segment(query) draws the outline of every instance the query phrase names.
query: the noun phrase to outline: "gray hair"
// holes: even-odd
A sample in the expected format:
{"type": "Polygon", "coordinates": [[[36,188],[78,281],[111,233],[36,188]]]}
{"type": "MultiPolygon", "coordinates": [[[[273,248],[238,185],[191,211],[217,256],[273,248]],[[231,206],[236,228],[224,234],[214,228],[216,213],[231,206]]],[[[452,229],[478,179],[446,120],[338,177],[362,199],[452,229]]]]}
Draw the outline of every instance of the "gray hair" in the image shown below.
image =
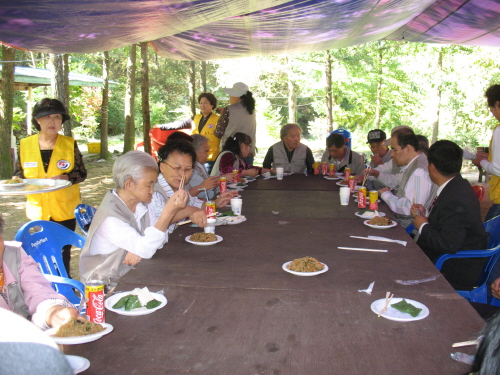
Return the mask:
{"type": "Polygon", "coordinates": [[[205,143],[209,141],[210,140],[206,137],[202,135],[198,134],[193,134],[192,136],[193,140],[192,144],[195,151],[199,151],[199,150],[205,143]]]}
{"type": "Polygon", "coordinates": [[[145,170],[155,170],[158,174],[158,165],[152,156],[142,151],[129,151],[116,160],[113,166],[113,179],[118,189],[124,188],[126,181],[130,178],[135,181],[145,176],[145,170]]]}
{"type": "Polygon", "coordinates": [[[281,128],[280,133],[280,138],[282,139],[288,135],[288,133],[292,128],[297,127],[300,131],[300,132],[302,131],[299,125],[292,123],[288,123],[281,128]]]}

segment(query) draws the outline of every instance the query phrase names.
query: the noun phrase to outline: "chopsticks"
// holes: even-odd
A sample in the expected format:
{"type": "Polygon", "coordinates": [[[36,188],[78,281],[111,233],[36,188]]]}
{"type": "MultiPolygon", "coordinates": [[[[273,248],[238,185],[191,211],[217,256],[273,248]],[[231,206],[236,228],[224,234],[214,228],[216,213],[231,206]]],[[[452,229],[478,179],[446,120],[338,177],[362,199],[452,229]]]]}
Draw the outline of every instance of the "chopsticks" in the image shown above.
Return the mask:
{"type": "MultiPolygon", "coordinates": [[[[189,223],[193,222],[191,220],[187,220],[182,222],[177,223],[177,226],[183,225],[189,223]]],[[[215,212],[217,213],[214,213],[207,215],[207,218],[214,216],[215,216],[219,213],[215,212]]]]}
{"type": "Polygon", "coordinates": [[[376,252],[388,252],[388,250],[373,249],[363,248],[344,247],[338,247],[338,249],[349,250],[363,251],[376,252]]]}
{"type": "MultiPolygon", "coordinates": [[[[183,172],[181,180],[179,187],[179,189],[177,190],[182,190],[184,186],[185,179],[185,175],[183,172]]],[[[177,206],[180,202],[179,199],[180,199],[179,195],[176,199],[175,203],[177,206]]]]}
{"type": "Polygon", "coordinates": [[[366,169],[365,167],[364,175],[363,179],[362,186],[364,186],[368,177],[368,172],[371,168],[372,167],[367,167],[366,169]]]}
{"type": "Polygon", "coordinates": [[[459,347],[475,345],[479,344],[479,339],[475,339],[477,340],[466,341],[464,342],[460,342],[452,344],[452,347],[459,347]]]}
{"type": "Polygon", "coordinates": [[[389,292],[386,292],[386,296],[385,303],[384,307],[381,309],[378,315],[379,318],[383,313],[384,313],[388,310],[387,309],[391,302],[394,295],[389,292]]]}

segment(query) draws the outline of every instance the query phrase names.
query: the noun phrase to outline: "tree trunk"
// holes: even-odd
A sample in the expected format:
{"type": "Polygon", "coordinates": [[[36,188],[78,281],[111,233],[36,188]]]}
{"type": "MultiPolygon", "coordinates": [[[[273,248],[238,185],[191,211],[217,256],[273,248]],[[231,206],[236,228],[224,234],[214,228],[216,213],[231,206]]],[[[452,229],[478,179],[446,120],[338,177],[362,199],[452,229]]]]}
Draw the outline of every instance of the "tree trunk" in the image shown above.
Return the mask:
{"type": "Polygon", "coordinates": [[[325,89],[326,95],[327,120],[328,134],[333,130],[333,113],[332,90],[332,65],[331,54],[329,50],[326,51],[325,71],[326,85],[325,89]]]}
{"type": "MultiPolygon", "coordinates": [[[[0,104],[0,179],[10,179],[13,174],[13,164],[14,156],[11,150],[11,142],[14,98],[14,76],[15,62],[4,62],[3,64],[1,77],[2,77],[0,104]]],[[[4,45],[2,45],[2,59],[5,61],[15,61],[15,49],[4,45]]]]}
{"type": "Polygon", "coordinates": [[[140,42],[141,50],[141,83],[142,105],[143,129],[144,151],[151,154],[151,145],[149,133],[151,126],[150,114],[149,99],[149,78],[148,55],[148,42],[140,42]]]}
{"type": "MultiPolygon", "coordinates": [[[[291,123],[295,123],[297,122],[296,111],[297,107],[296,92],[296,88],[291,75],[292,71],[292,69],[290,63],[288,63],[288,71],[287,76],[288,74],[288,109],[289,115],[288,122],[291,123]]],[[[288,62],[288,58],[287,57],[287,62],[288,62]]]]}
{"type": "Polygon", "coordinates": [[[377,82],[376,103],[374,121],[374,129],[380,129],[381,111],[381,98],[382,94],[383,72],[383,48],[378,49],[378,63],[377,82]]]}
{"type": "Polygon", "coordinates": [[[125,109],[125,121],[124,144],[123,154],[134,149],[135,139],[135,124],[134,113],[135,107],[134,103],[135,97],[135,81],[136,59],[136,43],[130,46],[129,56],[127,63],[127,79],[126,86],[125,109]]]}
{"type": "MultiPolygon", "coordinates": [[[[66,108],[69,115],[71,115],[70,111],[69,88],[69,55],[64,53],[63,58],[63,64],[64,86],[63,84],[64,90],[64,104],[66,108]]],[[[71,119],[63,123],[64,135],[72,137],[72,132],[71,119]]]]}
{"type": "MultiPolygon", "coordinates": [[[[50,65],[52,74],[51,79],[52,97],[62,102],[68,112],[68,104],[66,101],[65,87],[64,68],[63,56],[61,55],[50,54],[50,65]]],[[[68,125],[66,125],[67,121],[63,125],[65,136],[66,134],[68,125]]],[[[69,125],[69,134],[71,137],[71,125],[69,125]]]]}
{"type": "Polygon", "coordinates": [[[438,59],[439,77],[439,82],[437,92],[437,106],[436,119],[433,124],[433,128],[431,144],[432,143],[436,142],[439,134],[440,111],[440,105],[442,98],[442,78],[444,73],[443,68],[443,49],[439,47],[438,59]]]}
{"type": "Polygon", "coordinates": [[[102,159],[109,159],[110,155],[108,149],[108,116],[109,94],[109,73],[110,65],[109,52],[104,50],[103,55],[103,87],[102,94],[101,117],[100,132],[101,136],[100,157],[102,159]]]}
{"type": "Polygon", "coordinates": [[[193,118],[196,114],[196,66],[195,61],[190,61],[189,77],[190,85],[189,89],[190,99],[190,103],[192,116],[193,118]]]}
{"type": "Polygon", "coordinates": [[[207,82],[206,73],[207,65],[206,61],[202,61],[201,64],[201,69],[200,73],[202,86],[203,92],[207,92],[207,82]]]}

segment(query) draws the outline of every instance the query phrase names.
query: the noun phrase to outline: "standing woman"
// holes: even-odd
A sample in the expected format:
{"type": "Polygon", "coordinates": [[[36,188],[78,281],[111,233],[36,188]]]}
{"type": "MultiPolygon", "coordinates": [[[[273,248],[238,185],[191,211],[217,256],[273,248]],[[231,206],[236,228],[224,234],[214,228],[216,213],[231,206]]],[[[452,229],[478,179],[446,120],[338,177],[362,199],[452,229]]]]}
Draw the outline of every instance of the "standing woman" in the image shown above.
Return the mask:
{"type": "Polygon", "coordinates": [[[219,117],[217,114],[213,113],[213,111],[217,106],[217,98],[211,93],[201,93],[198,98],[198,101],[201,114],[195,115],[193,119],[195,126],[192,134],[199,134],[208,138],[209,152],[207,162],[208,167],[207,169],[209,173],[220,150],[219,146],[220,142],[219,138],[214,134],[219,117]]]}
{"type": "MultiPolygon", "coordinates": [[[[74,231],[76,226],[76,220],[74,216],[74,208],[81,203],[79,183],[84,181],[88,175],[75,139],[59,134],[63,122],[70,119],[62,103],[56,99],[44,98],[35,105],[32,115],[32,122],[39,133],[21,140],[19,152],[18,164],[14,175],[22,178],[31,179],[47,178],[68,180],[73,184],[66,188],[53,192],[27,195],[26,215],[31,220],[48,220],[56,222],[74,231]]],[[[63,247],[63,259],[68,275],[70,270],[71,245],[63,247]]]]}
{"type": "Polygon", "coordinates": [[[230,105],[225,108],[217,124],[215,132],[215,136],[221,139],[221,143],[223,146],[229,137],[233,136],[238,132],[246,134],[250,136],[254,143],[248,155],[244,160],[249,165],[253,165],[253,160],[255,155],[256,129],[255,100],[247,85],[241,82],[237,82],[230,88],[223,89],[225,93],[230,96],[229,101],[230,105]]]}

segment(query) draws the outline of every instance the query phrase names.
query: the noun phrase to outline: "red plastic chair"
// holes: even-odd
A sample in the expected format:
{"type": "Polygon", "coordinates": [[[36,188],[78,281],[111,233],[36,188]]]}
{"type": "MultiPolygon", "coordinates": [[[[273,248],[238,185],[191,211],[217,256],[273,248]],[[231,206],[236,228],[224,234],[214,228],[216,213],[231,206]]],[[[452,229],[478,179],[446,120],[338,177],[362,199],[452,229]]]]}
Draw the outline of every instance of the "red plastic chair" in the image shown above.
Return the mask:
{"type": "MultiPolygon", "coordinates": [[[[177,129],[167,130],[163,130],[159,128],[154,128],[149,131],[151,146],[152,155],[157,161],[157,153],[160,148],[165,144],[167,140],[170,135],[179,130],[177,129]]],[[[144,142],[140,142],[135,145],[135,151],[139,148],[144,146],[144,142]]]]}
{"type": "Polygon", "coordinates": [[[486,190],[483,185],[472,185],[472,187],[480,203],[483,200],[486,190]]]}

